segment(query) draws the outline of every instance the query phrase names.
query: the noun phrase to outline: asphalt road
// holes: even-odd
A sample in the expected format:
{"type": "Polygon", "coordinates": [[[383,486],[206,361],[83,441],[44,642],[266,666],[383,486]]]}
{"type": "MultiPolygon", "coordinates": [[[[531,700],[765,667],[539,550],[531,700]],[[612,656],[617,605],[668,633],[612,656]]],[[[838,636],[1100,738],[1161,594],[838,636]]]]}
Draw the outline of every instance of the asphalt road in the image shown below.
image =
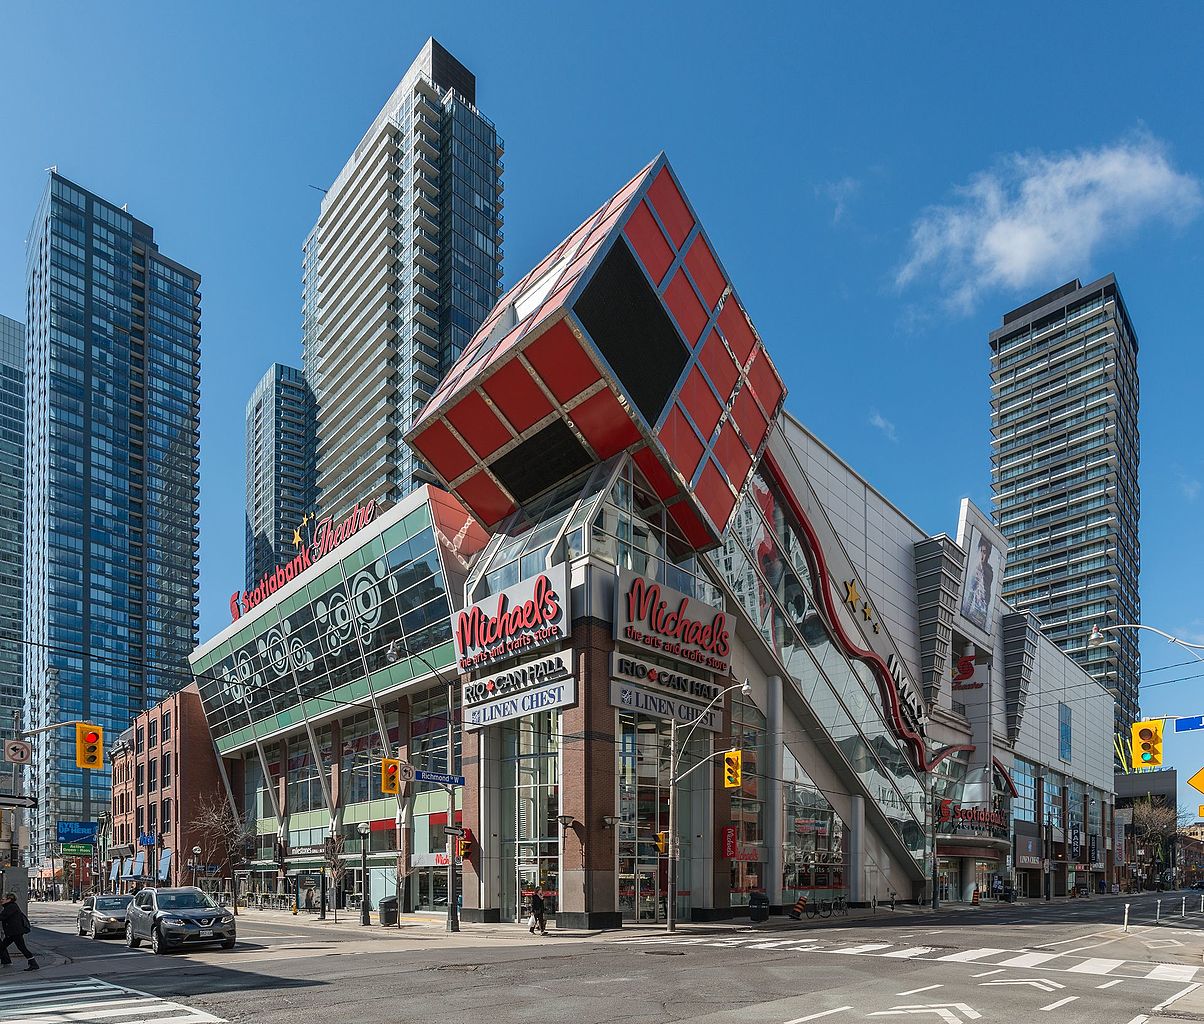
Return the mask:
{"type": "Polygon", "coordinates": [[[579,937],[532,938],[521,928],[447,936],[437,929],[330,931],[297,919],[240,918],[240,945],[235,951],[205,950],[157,957],[145,950],[128,951],[118,939],[95,943],[73,936],[74,909],[69,905],[34,905],[31,945],[67,962],[35,974],[0,974],[0,1021],[9,1024],[211,1024],[220,1021],[260,1024],[379,1024],[482,1021],[498,1024],[691,1021],[700,1024],[842,1024],[856,1021],[949,1024],[1022,1020],[1053,1024],[1136,1024],[1204,982],[1204,920],[1196,893],[1187,916],[1154,924],[1154,896],[1131,900],[1130,932],[1122,932],[1123,901],[1100,899],[928,914],[911,910],[861,919],[830,919],[812,927],[685,929],[672,937],[646,931],[579,937]]]}

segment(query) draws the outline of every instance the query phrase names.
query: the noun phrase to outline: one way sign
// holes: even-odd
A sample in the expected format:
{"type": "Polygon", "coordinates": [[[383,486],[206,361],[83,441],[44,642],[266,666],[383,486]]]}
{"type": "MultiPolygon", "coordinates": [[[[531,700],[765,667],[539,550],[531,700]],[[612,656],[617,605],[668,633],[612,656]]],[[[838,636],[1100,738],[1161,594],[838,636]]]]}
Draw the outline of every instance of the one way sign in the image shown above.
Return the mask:
{"type": "Polygon", "coordinates": [[[938,1017],[947,1024],[964,1024],[963,1017],[965,1021],[980,1019],[982,1015],[966,1004],[962,1003],[947,1003],[945,1004],[916,1004],[896,1006],[888,1010],[872,1012],[868,1016],[873,1017],[899,1015],[933,1015],[938,1017]]]}

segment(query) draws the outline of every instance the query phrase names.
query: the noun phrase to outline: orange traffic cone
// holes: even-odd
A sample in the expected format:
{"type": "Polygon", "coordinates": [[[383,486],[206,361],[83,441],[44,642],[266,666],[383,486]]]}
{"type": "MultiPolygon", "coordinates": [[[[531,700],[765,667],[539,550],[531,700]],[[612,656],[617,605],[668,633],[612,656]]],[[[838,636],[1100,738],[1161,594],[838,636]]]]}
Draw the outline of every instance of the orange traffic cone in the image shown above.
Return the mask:
{"type": "Polygon", "coordinates": [[[790,916],[796,920],[800,919],[805,911],[807,900],[806,895],[801,895],[790,912],[790,916]]]}
{"type": "Polygon", "coordinates": [[[973,892],[972,899],[972,905],[976,906],[980,905],[980,889],[976,886],[973,892]]]}

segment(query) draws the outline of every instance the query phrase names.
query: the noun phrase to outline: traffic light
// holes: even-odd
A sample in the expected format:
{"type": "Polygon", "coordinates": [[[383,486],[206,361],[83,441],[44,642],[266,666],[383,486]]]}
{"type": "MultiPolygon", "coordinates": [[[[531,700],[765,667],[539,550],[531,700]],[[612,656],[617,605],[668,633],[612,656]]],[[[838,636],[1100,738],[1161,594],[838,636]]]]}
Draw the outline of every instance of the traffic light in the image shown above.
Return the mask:
{"type": "Polygon", "coordinates": [[[456,843],[456,850],[457,854],[461,859],[466,861],[470,858],[472,843],[472,838],[466,831],[466,834],[457,838],[456,843]]]}
{"type": "Polygon", "coordinates": [[[742,750],[733,750],[724,753],[724,788],[742,788],[742,750]]]}
{"type": "Polygon", "coordinates": [[[659,854],[664,855],[668,849],[668,839],[669,833],[666,831],[661,831],[656,834],[656,843],[659,854]]]}
{"type": "Polygon", "coordinates": [[[1131,759],[1132,767],[1136,769],[1162,766],[1163,721],[1159,720],[1147,720],[1134,723],[1131,727],[1132,735],[1132,748],[1131,759]]]}
{"type": "Polygon", "coordinates": [[[103,728],[89,723],[75,723],[75,762],[78,767],[85,769],[98,769],[103,768],[104,761],[103,750],[103,728]]]}
{"type": "Polygon", "coordinates": [[[384,758],[381,762],[381,793],[386,794],[397,795],[400,791],[400,759],[384,758]]]}

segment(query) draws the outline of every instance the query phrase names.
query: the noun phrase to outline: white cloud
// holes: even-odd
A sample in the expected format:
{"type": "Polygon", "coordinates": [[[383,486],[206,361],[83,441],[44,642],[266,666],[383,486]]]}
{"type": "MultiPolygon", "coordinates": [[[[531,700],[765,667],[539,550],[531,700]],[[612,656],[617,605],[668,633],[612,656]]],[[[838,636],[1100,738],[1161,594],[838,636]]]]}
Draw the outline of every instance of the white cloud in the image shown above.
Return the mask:
{"type": "Polygon", "coordinates": [[[850,177],[845,177],[836,181],[830,182],[815,186],[814,190],[816,197],[828,200],[833,204],[833,224],[838,224],[844,216],[849,201],[860,191],[861,183],[857,179],[850,177]]]}
{"type": "Polygon", "coordinates": [[[1184,474],[1180,473],[1179,480],[1181,491],[1188,502],[1194,502],[1199,495],[1201,490],[1201,481],[1195,478],[1189,477],[1184,474]]]}
{"type": "Polygon", "coordinates": [[[887,439],[893,443],[897,443],[898,439],[895,426],[892,422],[884,418],[876,409],[872,409],[868,422],[872,426],[880,430],[887,439]]]}
{"type": "Polygon", "coordinates": [[[1037,284],[1043,286],[1081,275],[1099,248],[1156,219],[1180,225],[1192,219],[1203,205],[1200,179],[1174,168],[1162,143],[1148,135],[1063,155],[1012,154],[997,169],[977,174],[967,185],[956,188],[953,202],[929,208],[913,224],[909,257],[895,276],[900,289],[931,273],[949,293],[949,305],[965,310],[972,308],[980,293],[992,287],[1018,289],[1037,284]]]}

